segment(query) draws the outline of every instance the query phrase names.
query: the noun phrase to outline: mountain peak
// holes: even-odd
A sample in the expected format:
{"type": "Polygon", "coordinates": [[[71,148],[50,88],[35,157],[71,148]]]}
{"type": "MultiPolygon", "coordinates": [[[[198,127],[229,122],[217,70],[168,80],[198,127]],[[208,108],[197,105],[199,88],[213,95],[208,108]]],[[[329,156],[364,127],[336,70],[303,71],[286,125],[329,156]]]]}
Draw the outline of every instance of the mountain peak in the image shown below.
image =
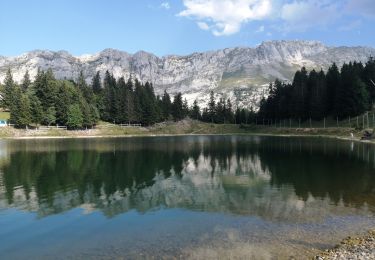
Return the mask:
{"type": "Polygon", "coordinates": [[[267,91],[268,83],[278,78],[282,80],[291,80],[296,70],[303,66],[309,69],[326,69],[333,61],[342,66],[343,62],[356,61],[366,62],[370,56],[375,56],[375,49],[360,47],[328,47],[318,41],[282,40],[266,41],[254,48],[244,47],[236,47],[181,56],[177,55],[170,55],[159,58],[153,54],[145,51],[140,51],[133,54],[110,48],[95,54],[88,54],[75,57],[65,51],[36,50],[17,57],[0,57],[0,82],[4,79],[8,67],[12,68],[14,79],[20,83],[25,72],[29,71],[31,77],[35,76],[38,68],[45,70],[50,68],[54,71],[56,78],[77,78],[82,69],[88,82],[98,70],[102,75],[108,70],[116,77],[123,77],[127,78],[133,75],[143,82],[149,81],[154,84],[156,94],[161,94],[165,89],[173,95],[181,91],[191,104],[196,98],[201,105],[206,105],[211,90],[220,96],[231,99],[236,106],[256,106],[267,91]]]}

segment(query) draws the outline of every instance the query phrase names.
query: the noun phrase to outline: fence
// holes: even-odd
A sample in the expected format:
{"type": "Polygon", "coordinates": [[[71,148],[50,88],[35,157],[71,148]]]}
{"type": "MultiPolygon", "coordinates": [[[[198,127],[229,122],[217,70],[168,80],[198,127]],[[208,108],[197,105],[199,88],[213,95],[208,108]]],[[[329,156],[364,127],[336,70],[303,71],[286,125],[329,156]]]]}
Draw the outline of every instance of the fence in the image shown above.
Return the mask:
{"type": "Polygon", "coordinates": [[[67,126],[61,126],[58,125],[54,126],[41,126],[34,129],[37,131],[47,131],[52,129],[63,130],[67,130],[67,126]]]}
{"type": "Polygon", "coordinates": [[[139,124],[119,124],[120,127],[140,127],[143,125],[139,124]]]}
{"type": "Polygon", "coordinates": [[[124,128],[131,127],[142,127],[142,124],[133,124],[127,123],[129,124],[106,124],[98,125],[94,128],[109,128],[120,127],[124,128]]]}
{"type": "Polygon", "coordinates": [[[370,112],[363,115],[354,117],[350,117],[343,119],[335,118],[324,118],[323,120],[315,121],[311,119],[304,120],[300,119],[296,120],[292,119],[274,119],[256,118],[248,123],[262,126],[266,126],[276,128],[351,128],[362,129],[375,128],[375,112],[370,112]]]}

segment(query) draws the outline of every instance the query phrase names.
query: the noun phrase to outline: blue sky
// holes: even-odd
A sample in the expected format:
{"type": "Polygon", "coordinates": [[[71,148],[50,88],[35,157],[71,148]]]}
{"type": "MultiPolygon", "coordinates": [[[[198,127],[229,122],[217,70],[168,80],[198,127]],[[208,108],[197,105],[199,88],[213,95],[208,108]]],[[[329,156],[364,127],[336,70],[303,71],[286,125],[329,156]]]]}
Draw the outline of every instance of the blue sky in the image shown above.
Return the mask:
{"type": "Polygon", "coordinates": [[[106,48],[114,48],[133,53],[140,50],[151,52],[160,56],[170,54],[182,54],[238,46],[254,46],[264,41],[271,40],[292,39],[317,40],[329,45],[346,45],[351,46],[362,45],[375,47],[375,0],[12,0],[0,2],[0,55],[13,56],[35,49],[66,50],[75,55],[98,52],[106,48]]]}

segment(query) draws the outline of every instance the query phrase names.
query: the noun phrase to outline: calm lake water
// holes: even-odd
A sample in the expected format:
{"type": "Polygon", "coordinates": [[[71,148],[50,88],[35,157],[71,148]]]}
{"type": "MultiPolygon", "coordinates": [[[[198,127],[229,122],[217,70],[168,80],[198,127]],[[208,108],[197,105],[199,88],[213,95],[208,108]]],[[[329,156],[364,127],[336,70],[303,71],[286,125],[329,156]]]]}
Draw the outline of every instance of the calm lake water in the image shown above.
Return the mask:
{"type": "Polygon", "coordinates": [[[114,139],[23,140],[0,141],[0,259],[88,259],[115,259],[181,258],[204,259],[216,258],[273,259],[294,256],[298,259],[314,255],[318,250],[333,246],[347,235],[364,232],[375,227],[375,152],[374,145],[318,138],[235,136],[191,136],[187,137],[161,137],[114,139]]]}

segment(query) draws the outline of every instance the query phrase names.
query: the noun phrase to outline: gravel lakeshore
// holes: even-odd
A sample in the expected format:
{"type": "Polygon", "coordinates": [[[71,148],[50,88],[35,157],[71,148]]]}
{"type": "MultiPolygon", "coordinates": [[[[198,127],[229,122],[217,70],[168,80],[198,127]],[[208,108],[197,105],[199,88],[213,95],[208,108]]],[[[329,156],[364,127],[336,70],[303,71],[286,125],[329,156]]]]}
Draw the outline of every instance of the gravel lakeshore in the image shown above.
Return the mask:
{"type": "Polygon", "coordinates": [[[360,260],[375,259],[375,230],[371,230],[367,235],[360,237],[349,237],[345,239],[338,245],[333,249],[327,250],[313,258],[317,260],[336,259],[356,259],[360,260]]]}

